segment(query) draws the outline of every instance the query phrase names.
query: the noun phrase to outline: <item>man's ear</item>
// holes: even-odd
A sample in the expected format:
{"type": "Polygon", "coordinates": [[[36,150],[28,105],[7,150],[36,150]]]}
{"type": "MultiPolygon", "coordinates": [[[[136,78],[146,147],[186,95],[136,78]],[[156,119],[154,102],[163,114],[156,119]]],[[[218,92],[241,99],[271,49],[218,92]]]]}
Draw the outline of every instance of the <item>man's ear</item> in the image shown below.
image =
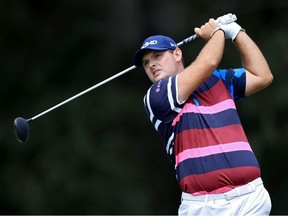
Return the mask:
{"type": "Polygon", "coordinates": [[[176,59],[176,61],[182,61],[182,50],[180,48],[176,48],[173,53],[176,59]]]}

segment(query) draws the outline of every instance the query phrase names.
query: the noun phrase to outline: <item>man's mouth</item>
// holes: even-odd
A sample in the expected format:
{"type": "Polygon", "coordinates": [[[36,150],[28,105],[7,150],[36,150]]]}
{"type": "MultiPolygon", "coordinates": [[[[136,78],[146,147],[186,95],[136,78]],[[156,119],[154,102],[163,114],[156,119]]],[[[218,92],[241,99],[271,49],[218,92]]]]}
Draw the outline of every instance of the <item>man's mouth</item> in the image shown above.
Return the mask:
{"type": "Polygon", "coordinates": [[[159,69],[158,69],[154,71],[153,72],[154,77],[156,77],[160,75],[161,74],[161,70],[159,69]]]}

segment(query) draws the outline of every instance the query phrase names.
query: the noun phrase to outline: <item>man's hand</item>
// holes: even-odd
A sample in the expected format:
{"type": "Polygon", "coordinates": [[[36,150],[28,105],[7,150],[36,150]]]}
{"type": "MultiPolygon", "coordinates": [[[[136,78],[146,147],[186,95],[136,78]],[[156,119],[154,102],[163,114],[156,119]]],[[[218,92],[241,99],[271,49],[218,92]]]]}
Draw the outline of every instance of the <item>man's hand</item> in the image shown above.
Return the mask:
{"type": "Polygon", "coordinates": [[[222,29],[223,30],[225,34],[225,38],[228,39],[230,39],[234,41],[234,40],[238,34],[241,30],[244,31],[244,29],[242,29],[240,25],[239,25],[235,22],[231,22],[233,23],[220,25],[220,29],[222,29]]]}
{"type": "Polygon", "coordinates": [[[223,30],[225,34],[225,38],[228,39],[234,40],[239,32],[240,30],[244,30],[236,23],[235,22],[237,19],[236,15],[231,13],[229,13],[219,17],[215,20],[214,19],[210,19],[206,24],[201,26],[201,28],[196,28],[194,29],[195,33],[206,41],[210,39],[215,32],[219,30],[223,30]],[[210,31],[209,37],[208,35],[207,35],[209,31],[210,31]],[[214,24],[211,22],[213,22],[217,25],[212,25],[214,24]]]}
{"type": "Polygon", "coordinates": [[[195,33],[203,39],[207,41],[209,40],[214,33],[218,30],[220,30],[220,25],[216,23],[214,19],[212,17],[211,19],[199,28],[198,27],[194,28],[195,33]]]}
{"type": "Polygon", "coordinates": [[[225,34],[225,38],[228,39],[234,40],[239,32],[239,31],[244,30],[235,22],[237,19],[236,15],[231,13],[229,13],[227,14],[219,17],[214,21],[221,26],[219,28],[223,30],[225,34]]]}
{"type": "Polygon", "coordinates": [[[228,13],[228,14],[218,17],[215,21],[216,23],[222,25],[231,23],[236,21],[237,19],[236,15],[231,13],[228,13]]]}

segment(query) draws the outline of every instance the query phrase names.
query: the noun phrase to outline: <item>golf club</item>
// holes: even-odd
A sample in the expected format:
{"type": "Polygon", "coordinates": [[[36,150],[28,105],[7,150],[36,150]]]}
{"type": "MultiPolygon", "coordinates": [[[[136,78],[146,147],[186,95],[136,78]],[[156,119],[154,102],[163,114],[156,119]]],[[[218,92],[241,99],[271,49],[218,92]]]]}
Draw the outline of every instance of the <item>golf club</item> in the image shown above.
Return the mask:
{"type": "MultiPolygon", "coordinates": [[[[15,134],[17,138],[20,142],[26,143],[29,137],[29,123],[34,120],[45,114],[81,96],[97,88],[106,83],[111,81],[116,78],[125,74],[128,72],[138,68],[134,65],[108,78],[81,92],[50,108],[31,118],[27,119],[20,117],[15,118],[14,123],[14,128],[15,134]]],[[[215,20],[216,23],[223,24],[228,24],[237,20],[236,16],[233,14],[229,13],[229,14],[219,17],[215,20]]],[[[179,47],[192,41],[199,37],[195,34],[177,43],[179,47]]]]}
{"type": "Polygon", "coordinates": [[[28,123],[51,111],[85,94],[106,83],[136,68],[134,65],[130,67],[106,79],[99,83],[98,83],[91,87],[81,92],[50,108],[31,118],[27,119],[20,117],[15,118],[14,123],[14,128],[17,139],[21,142],[27,142],[27,141],[29,137],[29,125],[28,123]]]}

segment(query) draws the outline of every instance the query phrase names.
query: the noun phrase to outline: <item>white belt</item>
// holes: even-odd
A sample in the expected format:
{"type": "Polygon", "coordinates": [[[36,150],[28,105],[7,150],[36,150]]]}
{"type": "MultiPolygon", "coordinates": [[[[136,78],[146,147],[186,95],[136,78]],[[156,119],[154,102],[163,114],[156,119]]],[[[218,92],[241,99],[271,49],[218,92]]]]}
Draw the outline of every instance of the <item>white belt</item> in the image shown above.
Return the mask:
{"type": "Polygon", "coordinates": [[[213,194],[197,195],[195,196],[188,193],[182,192],[182,198],[183,200],[198,201],[208,201],[222,199],[230,200],[245,194],[251,193],[255,191],[257,187],[263,184],[262,180],[260,177],[242,186],[237,187],[227,192],[218,194],[213,194]]]}

